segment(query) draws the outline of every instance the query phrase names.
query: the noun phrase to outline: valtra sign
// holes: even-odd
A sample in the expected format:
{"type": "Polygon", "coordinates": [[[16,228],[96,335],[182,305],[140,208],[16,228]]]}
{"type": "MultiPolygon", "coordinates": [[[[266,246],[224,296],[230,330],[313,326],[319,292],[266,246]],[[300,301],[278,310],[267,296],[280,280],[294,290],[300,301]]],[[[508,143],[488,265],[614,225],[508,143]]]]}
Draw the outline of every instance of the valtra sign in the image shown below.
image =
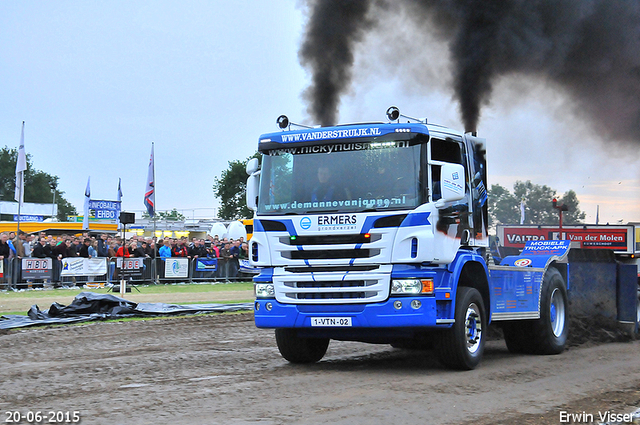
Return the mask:
{"type": "Polygon", "coordinates": [[[587,249],[608,249],[618,252],[634,253],[634,226],[598,226],[594,225],[576,226],[563,226],[561,235],[557,226],[502,226],[497,227],[497,235],[499,239],[499,245],[506,247],[523,248],[528,241],[558,240],[567,240],[572,242],[572,246],[587,249]]]}

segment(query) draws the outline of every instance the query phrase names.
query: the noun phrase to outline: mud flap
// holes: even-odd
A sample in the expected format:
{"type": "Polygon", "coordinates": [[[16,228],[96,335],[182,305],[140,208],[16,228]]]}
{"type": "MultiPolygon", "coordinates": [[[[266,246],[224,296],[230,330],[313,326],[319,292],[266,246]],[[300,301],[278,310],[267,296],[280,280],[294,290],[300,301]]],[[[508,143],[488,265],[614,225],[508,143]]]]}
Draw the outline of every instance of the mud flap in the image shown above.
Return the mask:
{"type": "Polygon", "coordinates": [[[617,281],[617,320],[622,323],[633,324],[633,331],[638,332],[637,314],[638,302],[637,267],[635,264],[618,264],[617,281]]]}

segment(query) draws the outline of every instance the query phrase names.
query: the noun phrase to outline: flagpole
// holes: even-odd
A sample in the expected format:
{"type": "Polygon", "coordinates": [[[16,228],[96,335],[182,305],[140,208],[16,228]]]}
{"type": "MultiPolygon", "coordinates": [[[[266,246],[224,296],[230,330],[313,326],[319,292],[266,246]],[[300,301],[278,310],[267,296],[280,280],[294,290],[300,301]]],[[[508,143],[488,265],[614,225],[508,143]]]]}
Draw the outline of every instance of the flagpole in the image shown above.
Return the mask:
{"type": "Polygon", "coordinates": [[[24,195],[24,172],[26,169],[26,155],[24,145],[24,131],[25,121],[23,121],[22,124],[21,136],[16,165],[16,188],[18,193],[15,193],[14,196],[18,202],[18,215],[16,236],[20,235],[21,209],[21,204],[23,203],[24,195]]]}
{"type": "MultiPolygon", "coordinates": [[[[153,232],[152,239],[154,242],[154,257],[152,265],[153,280],[154,284],[158,284],[157,277],[156,251],[158,251],[156,233],[156,216],[154,213],[153,222],[153,232]]],[[[155,184],[156,186],[155,177],[155,160],[154,158],[153,167],[154,193],[155,194],[155,184]]],[[[154,143],[152,140],[152,151],[155,156],[154,143]]],[[[155,201],[155,196],[154,197],[154,203],[155,201]]]]}

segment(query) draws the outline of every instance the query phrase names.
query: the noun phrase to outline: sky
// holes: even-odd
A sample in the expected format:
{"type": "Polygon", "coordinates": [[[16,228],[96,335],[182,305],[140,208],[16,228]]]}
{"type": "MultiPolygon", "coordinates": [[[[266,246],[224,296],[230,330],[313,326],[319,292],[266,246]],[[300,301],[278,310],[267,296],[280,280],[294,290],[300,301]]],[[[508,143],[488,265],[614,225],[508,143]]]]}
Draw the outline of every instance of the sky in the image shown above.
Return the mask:
{"type": "MultiPolygon", "coordinates": [[[[155,150],[156,209],[163,210],[177,209],[188,218],[212,218],[219,204],[211,188],[231,160],[244,160],[256,151],[259,134],[277,131],[276,118],[285,113],[291,121],[312,125],[302,93],[310,85],[310,74],[301,66],[298,54],[307,20],[305,4],[291,0],[179,1],[70,1],[46,2],[25,0],[18,2],[0,2],[0,147],[19,146],[21,123],[25,120],[25,148],[35,168],[59,177],[59,188],[81,215],[85,188],[90,176],[92,199],[116,200],[118,178],[122,178],[123,210],[141,214],[152,142],[155,150]]],[[[598,204],[600,223],[640,222],[640,149],[631,149],[604,139],[592,123],[585,121],[569,97],[548,82],[512,75],[497,81],[490,103],[482,108],[477,136],[487,138],[488,184],[499,184],[511,190],[517,180],[548,186],[561,194],[574,189],[589,223],[595,223],[598,204]]],[[[462,130],[460,113],[449,84],[447,47],[437,40],[420,38],[415,51],[422,61],[396,54],[395,43],[410,43],[415,35],[399,21],[389,34],[366,36],[356,53],[352,88],[341,100],[339,122],[386,121],[384,113],[391,104],[400,108],[401,113],[462,130]],[[424,78],[416,80],[412,68],[424,67],[424,78]]]]}

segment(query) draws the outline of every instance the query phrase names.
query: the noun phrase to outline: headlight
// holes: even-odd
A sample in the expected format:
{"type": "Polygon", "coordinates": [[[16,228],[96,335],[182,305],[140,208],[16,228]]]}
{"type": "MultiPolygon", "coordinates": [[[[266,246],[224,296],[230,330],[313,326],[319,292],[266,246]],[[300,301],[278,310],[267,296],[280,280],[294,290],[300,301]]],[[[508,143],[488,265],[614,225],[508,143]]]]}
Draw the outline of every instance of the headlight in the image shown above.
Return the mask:
{"type": "Polygon", "coordinates": [[[260,298],[273,298],[275,294],[274,285],[271,283],[256,283],[254,286],[255,297],[260,298]]]}
{"type": "Polygon", "coordinates": [[[434,288],[433,279],[394,279],[391,283],[391,295],[428,294],[432,294],[434,288]]]}

